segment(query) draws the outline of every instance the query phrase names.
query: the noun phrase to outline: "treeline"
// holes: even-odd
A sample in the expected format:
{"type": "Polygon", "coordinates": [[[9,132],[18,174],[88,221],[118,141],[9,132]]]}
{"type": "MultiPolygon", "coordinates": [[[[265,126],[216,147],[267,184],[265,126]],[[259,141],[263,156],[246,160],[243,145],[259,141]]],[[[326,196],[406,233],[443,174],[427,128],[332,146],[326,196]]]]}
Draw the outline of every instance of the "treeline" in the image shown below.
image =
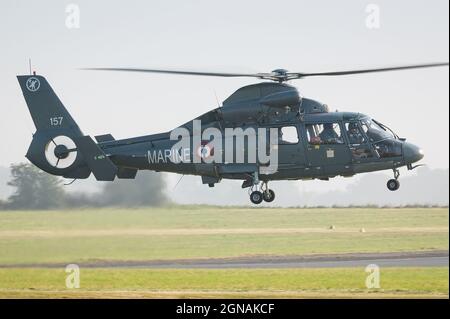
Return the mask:
{"type": "Polygon", "coordinates": [[[139,172],[135,180],[117,180],[113,182],[106,182],[100,192],[91,194],[81,193],[72,193],[66,192],[61,179],[40,170],[33,165],[21,163],[10,166],[11,179],[7,184],[15,189],[14,193],[5,201],[0,201],[0,209],[6,210],[33,209],[52,209],[63,208],[96,207],[121,206],[127,207],[146,206],[161,206],[169,203],[169,200],[165,192],[166,188],[166,183],[162,174],[151,172],[139,172]]]}

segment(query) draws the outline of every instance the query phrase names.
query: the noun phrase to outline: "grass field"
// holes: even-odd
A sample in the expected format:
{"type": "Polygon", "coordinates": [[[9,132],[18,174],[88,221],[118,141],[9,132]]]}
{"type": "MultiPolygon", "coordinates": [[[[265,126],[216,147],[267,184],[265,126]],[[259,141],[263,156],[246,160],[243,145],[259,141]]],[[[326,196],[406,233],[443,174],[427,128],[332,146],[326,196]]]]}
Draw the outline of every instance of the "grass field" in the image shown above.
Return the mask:
{"type": "Polygon", "coordinates": [[[64,289],[65,269],[32,268],[33,265],[62,264],[102,261],[134,261],[164,259],[229,257],[265,255],[300,255],[336,253],[449,250],[449,216],[447,208],[414,208],[392,209],[359,208],[345,209],[306,209],[228,208],[187,206],[162,208],[49,211],[20,211],[0,212],[0,272],[0,297],[46,297],[116,297],[239,296],[312,297],[329,296],[372,297],[387,296],[402,297],[406,296],[437,297],[448,296],[448,267],[434,268],[391,268],[382,270],[382,290],[367,292],[364,287],[366,273],[360,268],[340,269],[286,269],[168,270],[134,269],[82,269],[82,289],[73,291],[64,289]]]}
{"type": "Polygon", "coordinates": [[[363,269],[356,268],[340,269],[264,269],[242,270],[165,270],[131,269],[85,269],[80,271],[80,288],[71,290],[65,288],[66,274],[63,269],[0,269],[0,288],[0,297],[77,297],[81,298],[94,297],[157,297],[161,298],[184,297],[249,297],[257,298],[264,297],[286,298],[351,297],[369,298],[390,297],[402,298],[407,297],[448,297],[448,266],[437,268],[388,268],[381,271],[381,289],[368,290],[365,286],[366,274],[363,269]]]}

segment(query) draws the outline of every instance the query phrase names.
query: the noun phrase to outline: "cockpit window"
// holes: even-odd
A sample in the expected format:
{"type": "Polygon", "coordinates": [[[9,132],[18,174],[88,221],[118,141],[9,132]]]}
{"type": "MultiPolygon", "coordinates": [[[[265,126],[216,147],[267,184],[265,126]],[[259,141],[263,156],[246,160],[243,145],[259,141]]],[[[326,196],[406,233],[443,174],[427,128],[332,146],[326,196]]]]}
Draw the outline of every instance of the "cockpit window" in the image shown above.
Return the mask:
{"type": "Polygon", "coordinates": [[[306,125],[307,132],[309,144],[315,145],[324,144],[344,144],[344,140],[343,140],[341,131],[339,123],[327,123],[323,124],[314,124],[306,125]]]}
{"type": "Polygon", "coordinates": [[[345,125],[346,130],[350,145],[360,145],[366,143],[366,138],[359,127],[358,123],[356,122],[346,122],[345,125]]]}
{"type": "Polygon", "coordinates": [[[391,138],[395,138],[395,136],[392,132],[378,124],[376,121],[369,119],[363,119],[361,122],[361,126],[363,130],[366,134],[371,142],[375,142],[391,138]]]}
{"type": "Polygon", "coordinates": [[[400,141],[389,139],[391,140],[386,140],[378,142],[374,144],[375,151],[377,152],[379,157],[382,158],[400,157],[402,154],[402,145],[400,141]]]}

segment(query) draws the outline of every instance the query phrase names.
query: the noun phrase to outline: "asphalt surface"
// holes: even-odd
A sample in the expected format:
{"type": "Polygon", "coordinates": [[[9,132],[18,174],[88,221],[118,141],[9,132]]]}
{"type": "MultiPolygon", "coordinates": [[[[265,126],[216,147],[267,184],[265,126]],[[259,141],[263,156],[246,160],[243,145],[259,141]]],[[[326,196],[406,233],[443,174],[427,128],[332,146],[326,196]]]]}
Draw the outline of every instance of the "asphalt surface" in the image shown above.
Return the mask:
{"type": "MultiPolygon", "coordinates": [[[[137,261],[109,261],[101,260],[77,263],[80,267],[89,268],[131,268],[154,269],[225,269],[236,268],[247,269],[270,268],[330,268],[363,267],[374,264],[380,267],[449,267],[449,250],[446,251],[431,251],[409,252],[381,253],[362,253],[340,254],[323,254],[299,256],[259,256],[227,258],[199,259],[159,260],[137,261]]],[[[16,268],[20,267],[33,268],[54,268],[65,267],[65,264],[58,264],[30,264],[0,265],[0,268],[16,268]]]]}
{"type": "Polygon", "coordinates": [[[236,262],[224,263],[212,263],[183,265],[175,264],[171,264],[155,266],[142,266],[145,268],[174,268],[179,269],[200,268],[215,269],[238,268],[250,268],[254,269],[259,268],[337,268],[360,267],[365,267],[371,264],[374,264],[380,267],[440,267],[449,266],[449,257],[423,257],[421,258],[384,259],[351,260],[347,261],[328,261],[306,262],[285,262],[281,261],[263,262],[241,263],[236,262]]]}

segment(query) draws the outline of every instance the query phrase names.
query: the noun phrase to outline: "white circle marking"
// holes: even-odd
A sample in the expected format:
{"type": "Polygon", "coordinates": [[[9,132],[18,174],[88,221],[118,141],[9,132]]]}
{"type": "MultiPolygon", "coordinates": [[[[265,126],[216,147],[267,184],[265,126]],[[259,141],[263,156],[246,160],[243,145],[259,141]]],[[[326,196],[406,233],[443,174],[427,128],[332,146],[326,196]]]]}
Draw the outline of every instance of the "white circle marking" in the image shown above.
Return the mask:
{"type": "Polygon", "coordinates": [[[36,92],[40,87],[40,82],[38,78],[34,77],[31,77],[27,79],[26,84],[27,89],[32,92],[36,92]]]}

